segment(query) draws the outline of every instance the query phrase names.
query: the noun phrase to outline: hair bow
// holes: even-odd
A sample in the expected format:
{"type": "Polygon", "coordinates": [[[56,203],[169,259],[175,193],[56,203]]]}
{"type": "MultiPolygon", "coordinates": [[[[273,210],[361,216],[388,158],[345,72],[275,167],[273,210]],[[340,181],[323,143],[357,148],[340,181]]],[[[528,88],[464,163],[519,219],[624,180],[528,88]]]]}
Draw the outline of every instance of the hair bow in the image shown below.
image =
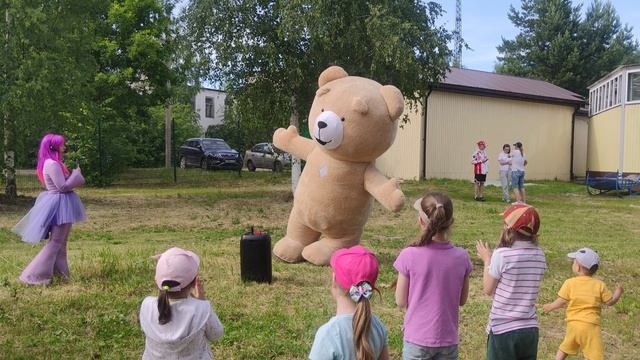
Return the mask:
{"type": "Polygon", "coordinates": [[[363,298],[368,299],[373,295],[373,289],[370,283],[364,281],[354,285],[352,285],[349,290],[349,294],[352,300],[357,303],[363,298]]]}

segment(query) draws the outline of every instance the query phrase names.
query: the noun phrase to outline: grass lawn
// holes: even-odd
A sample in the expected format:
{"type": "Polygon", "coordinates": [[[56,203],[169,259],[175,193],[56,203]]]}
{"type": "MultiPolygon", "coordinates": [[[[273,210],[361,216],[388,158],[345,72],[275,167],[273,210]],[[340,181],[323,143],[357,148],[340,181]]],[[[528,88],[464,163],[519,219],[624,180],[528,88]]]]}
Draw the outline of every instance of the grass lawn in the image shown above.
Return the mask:
{"type": "MultiPolygon", "coordinates": [[[[239,238],[253,224],[272,232],[273,244],[283,235],[292,203],[287,198],[289,174],[255,173],[209,172],[194,169],[180,172],[180,185],[151,184],[157,173],[153,170],[134,170],[114,186],[105,189],[85,188],[78,191],[87,209],[88,221],[73,227],[69,242],[70,282],[34,287],[22,286],[15,278],[42,246],[24,244],[9,230],[30,208],[33,198],[22,198],[17,206],[0,205],[0,359],[139,359],[144,347],[144,339],[137,320],[138,307],[144,296],[157,293],[153,281],[154,263],[149,257],[174,245],[194,250],[202,257],[201,273],[208,296],[225,327],[222,341],[212,346],[216,359],[303,359],[308,354],[316,329],[333,315],[334,305],[329,291],[330,269],[317,267],[305,263],[292,265],[273,260],[274,284],[243,284],[240,280],[239,238]]],[[[583,186],[554,182],[540,182],[527,187],[530,202],[539,209],[542,221],[540,242],[547,256],[548,270],[543,281],[539,303],[552,301],[564,280],[572,275],[565,254],[585,245],[596,249],[603,258],[598,274],[612,289],[615,282],[622,282],[626,291],[617,306],[603,310],[602,332],[608,359],[640,359],[640,197],[588,196],[583,186]]],[[[486,337],[484,330],[491,300],[481,294],[481,264],[475,254],[474,241],[483,240],[495,243],[502,227],[499,213],[505,209],[498,188],[489,187],[487,203],[473,202],[471,182],[433,180],[424,182],[406,182],[402,187],[410,202],[426,190],[437,190],[449,193],[454,202],[455,225],[451,235],[452,242],[469,250],[474,263],[469,302],[461,309],[460,330],[460,359],[483,359],[486,337]]],[[[409,204],[398,214],[389,213],[376,202],[361,242],[376,252],[381,263],[379,283],[383,297],[374,296],[373,309],[387,327],[392,358],[401,359],[403,313],[394,306],[393,290],[389,286],[396,275],[391,265],[399,251],[417,235],[416,215],[409,204]]],[[[564,311],[539,316],[540,330],[539,359],[552,359],[564,334],[564,311]]]]}

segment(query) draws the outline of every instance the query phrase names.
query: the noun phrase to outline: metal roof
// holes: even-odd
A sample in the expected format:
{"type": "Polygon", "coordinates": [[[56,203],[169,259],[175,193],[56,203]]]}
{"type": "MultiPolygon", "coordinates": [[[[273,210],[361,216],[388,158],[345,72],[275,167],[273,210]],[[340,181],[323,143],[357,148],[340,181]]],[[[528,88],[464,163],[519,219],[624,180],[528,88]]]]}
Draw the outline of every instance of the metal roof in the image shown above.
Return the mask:
{"type": "Polygon", "coordinates": [[[585,99],[580,95],[545,81],[475,70],[456,68],[454,67],[446,74],[445,79],[438,84],[434,86],[434,88],[466,93],[517,99],[522,100],[532,100],[546,102],[579,105],[585,103],[585,99]]]}
{"type": "Polygon", "coordinates": [[[631,69],[639,68],[640,70],[640,64],[628,64],[624,65],[621,65],[617,67],[613,70],[597,80],[589,86],[588,87],[589,91],[590,90],[598,85],[602,81],[609,77],[615,73],[620,72],[624,69],[633,68],[631,69]]]}

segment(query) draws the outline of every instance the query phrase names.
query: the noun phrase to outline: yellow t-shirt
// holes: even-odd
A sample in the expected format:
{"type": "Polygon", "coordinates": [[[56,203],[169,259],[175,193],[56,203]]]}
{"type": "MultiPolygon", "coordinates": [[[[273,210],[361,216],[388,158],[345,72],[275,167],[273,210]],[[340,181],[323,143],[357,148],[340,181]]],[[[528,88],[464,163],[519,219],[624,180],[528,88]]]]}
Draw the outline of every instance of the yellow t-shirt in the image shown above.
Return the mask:
{"type": "Polygon", "coordinates": [[[600,316],[602,305],[607,302],[612,298],[612,294],[601,280],[595,279],[590,276],[576,276],[576,277],[566,280],[557,295],[568,302],[566,313],[566,321],[580,321],[600,325],[600,316]]]}

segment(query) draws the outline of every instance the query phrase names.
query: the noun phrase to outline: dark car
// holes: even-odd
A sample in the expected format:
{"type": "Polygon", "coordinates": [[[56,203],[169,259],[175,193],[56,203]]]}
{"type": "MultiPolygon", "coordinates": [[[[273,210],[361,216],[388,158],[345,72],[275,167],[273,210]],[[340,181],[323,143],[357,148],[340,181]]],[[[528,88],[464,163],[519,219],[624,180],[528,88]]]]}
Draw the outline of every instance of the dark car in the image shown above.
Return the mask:
{"type": "Polygon", "coordinates": [[[185,168],[191,166],[197,166],[203,169],[222,169],[241,170],[243,163],[242,158],[238,151],[231,148],[224,140],[215,138],[193,138],[188,140],[179,148],[179,163],[181,168],[185,168]]]}

